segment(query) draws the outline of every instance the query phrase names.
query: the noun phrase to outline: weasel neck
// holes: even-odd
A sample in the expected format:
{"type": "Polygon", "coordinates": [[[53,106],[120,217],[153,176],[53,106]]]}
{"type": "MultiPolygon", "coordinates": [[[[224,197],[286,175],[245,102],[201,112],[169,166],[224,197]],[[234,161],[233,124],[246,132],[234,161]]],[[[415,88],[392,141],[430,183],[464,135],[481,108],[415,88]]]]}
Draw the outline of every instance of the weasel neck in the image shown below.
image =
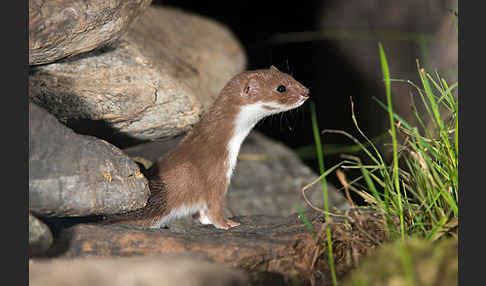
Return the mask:
{"type": "Polygon", "coordinates": [[[237,162],[238,155],[241,145],[246,137],[259,120],[266,116],[267,111],[262,106],[262,104],[235,105],[227,104],[215,104],[216,107],[209,110],[194,127],[185,139],[183,143],[187,146],[197,146],[199,154],[195,156],[204,156],[206,160],[212,161],[211,165],[217,165],[221,164],[225,173],[228,186],[237,162]]]}
{"type": "Polygon", "coordinates": [[[265,116],[265,111],[262,106],[263,105],[256,103],[258,104],[253,104],[242,106],[236,115],[234,121],[232,136],[227,145],[228,155],[228,168],[226,174],[228,185],[230,180],[237,162],[237,158],[242,143],[246,137],[256,124],[260,120],[265,116]]]}
{"type": "Polygon", "coordinates": [[[261,103],[256,103],[243,105],[231,104],[216,102],[212,108],[208,111],[194,127],[182,142],[187,148],[194,151],[194,156],[200,157],[204,157],[205,162],[205,166],[212,167],[220,166],[226,178],[227,185],[229,185],[237,160],[241,145],[246,137],[257,123],[268,114],[268,109],[265,109],[261,103]]]}

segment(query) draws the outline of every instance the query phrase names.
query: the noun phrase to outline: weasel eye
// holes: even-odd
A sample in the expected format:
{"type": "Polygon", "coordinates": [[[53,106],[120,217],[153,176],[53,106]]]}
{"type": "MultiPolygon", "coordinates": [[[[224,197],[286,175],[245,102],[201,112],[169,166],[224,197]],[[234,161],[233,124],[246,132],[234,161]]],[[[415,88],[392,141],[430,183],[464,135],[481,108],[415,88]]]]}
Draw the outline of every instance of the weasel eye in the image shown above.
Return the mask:
{"type": "Polygon", "coordinates": [[[286,91],[286,87],[283,85],[279,85],[276,90],[281,93],[282,93],[286,91]]]}

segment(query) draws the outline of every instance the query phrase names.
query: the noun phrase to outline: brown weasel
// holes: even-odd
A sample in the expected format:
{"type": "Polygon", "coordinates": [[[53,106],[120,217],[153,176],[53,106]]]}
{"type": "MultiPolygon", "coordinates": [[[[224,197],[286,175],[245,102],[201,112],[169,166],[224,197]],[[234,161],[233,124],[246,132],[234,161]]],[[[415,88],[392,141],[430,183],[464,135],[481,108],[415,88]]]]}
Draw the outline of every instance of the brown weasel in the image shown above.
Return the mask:
{"type": "Polygon", "coordinates": [[[108,220],[152,228],[165,227],[168,221],[191,214],[203,224],[213,224],[216,228],[227,229],[240,225],[239,223],[223,217],[223,208],[224,198],[234,169],[241,144],[245,138],[258,121],[267,116],[300,107],[308,99],[309,90],[289,75],[272,66],[271,68],[244,72],[233,77],[221,91],[214,103],[176,148],[159,159],[148,171],[148,176],[151,193],[146,206],[141,209],[109,217],[108,220]]]}

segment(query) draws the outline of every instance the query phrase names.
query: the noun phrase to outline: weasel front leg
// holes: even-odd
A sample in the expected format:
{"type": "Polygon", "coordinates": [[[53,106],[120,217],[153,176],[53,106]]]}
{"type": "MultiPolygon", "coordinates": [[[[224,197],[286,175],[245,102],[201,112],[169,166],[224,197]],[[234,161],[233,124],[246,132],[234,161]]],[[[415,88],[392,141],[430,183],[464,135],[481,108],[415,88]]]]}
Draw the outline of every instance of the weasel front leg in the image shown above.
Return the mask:
{"type": "MultiPolygon", "coordinates": [[[[240,223],[224,218],[223,213],[223,205],[224,197],[222,194],[218,199],[218,200],[208,203],[208,210],[204,214],[205,219],[219,229],[224,229],[226,230],[230,228],[235,227],[240,225],[240,223]]],[[[203,216],[200,216],[200,220],[203,216]]],[[[201,211],[200,214],[201,215],[201,211]]]]}

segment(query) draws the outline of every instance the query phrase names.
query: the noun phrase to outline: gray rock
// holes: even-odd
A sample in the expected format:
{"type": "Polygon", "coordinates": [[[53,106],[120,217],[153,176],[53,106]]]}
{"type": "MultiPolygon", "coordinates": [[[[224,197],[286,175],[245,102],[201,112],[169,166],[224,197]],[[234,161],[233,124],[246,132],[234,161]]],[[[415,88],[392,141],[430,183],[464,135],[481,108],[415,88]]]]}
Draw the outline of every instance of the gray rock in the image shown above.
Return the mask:
{"type": "MultiPolygon", "coordinates": [[[[270,139],[258,132],[252,132],[246,139],[240,150],[239,159],[228,192],[227,206],[229,211],[228,215],[255,215],[260,214],[282,216],[287,216],[297,212],[297,204],[304,210],[312,209],[305,201],[301,193],[302,188],[316,179],[318,175],[302,162],[295,153],[283,144],[270,139]]],[[[345,210],[350,207],[349,203],[339,191],[332,185],[327,183],[329,207],[345,210]]],[[[323,209],[322,183],[317,183],[306,191],[307,196],[312,204],[319,208],[323,209]]]]}
{"type": "Polygon", "coordinates": [[[241,271],[192,257],[182,255],[172,256],[127,257],[119,258],[93,258],[71,259],[57,259],[47,262],[30,262],[29,267],[29,286],[59,286],[63,285],[80,286],[88,285],[93,286],[117,285],[130,286],[159,286],[170,285],[187,286],[212,285],[217,286],[248,285],[248,277],[241,271]]]}
{"type": "Polygon", "coordinates": [[[47,251],[51,246],[53,241],[53,237],[51,232],[49,228],[41,221],[29,213],[29,257],[40,255],[47,251]]]}
{"type": "Polygon", "coordinates": [[[214,101],[220,90],[231,77],[244,70],[246,63],[244,51],[237,40],[227,28],[211,20],[171,8],[149,7],[125,33],[117,44],[73,58],[47,65],[32,68],[29,77],[29,96],[32,101],[44,107],[62,121],[86,119],[105,122],[108,129],[118,134],[142,140],[174,136],[186,131],[197,122],[202,111],[214,101]]]}
{"type": "Polygon", "coordinates": [[[119,149],[105,141],[89,136],[79,135],[63,125],[53,116],[34,104],[29,103],[29,209],[33,214],[47,216],[79,216],[116,213],[144,207],[149,195],[149,190],[147,180],[141,173],[138,166],[119,149]]]}
{"type": "Polygon", "coordinates": [[[152,0],[87,0],[83,1],[65,0],[29,0],[29,64],[34,65],[50,63],[60,59],[92,50],[116,40],[127,28],[138,15],[142,13],[152,0]]]}

